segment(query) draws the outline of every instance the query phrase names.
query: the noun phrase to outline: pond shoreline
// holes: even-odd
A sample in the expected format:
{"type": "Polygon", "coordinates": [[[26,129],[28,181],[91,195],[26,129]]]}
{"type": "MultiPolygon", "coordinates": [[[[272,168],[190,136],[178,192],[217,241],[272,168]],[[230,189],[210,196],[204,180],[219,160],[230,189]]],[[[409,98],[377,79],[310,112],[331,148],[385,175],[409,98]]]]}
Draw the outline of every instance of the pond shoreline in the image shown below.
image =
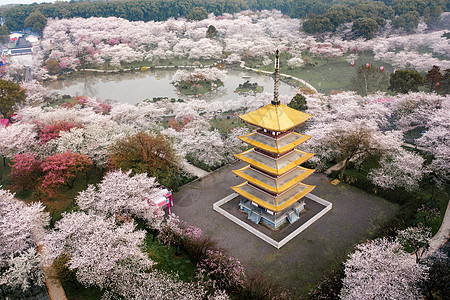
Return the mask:
{"type": "MultiPolygon", "coordinates": [[[[77,77],[76,73],[85,72],[89,73],[106,74],[126,73],[135,72],[144,73],[150,70],[180,69],[210,68],[215,67],[216,66],[212,64],[207,65],[195,65],[163,66],[165,65],[157,66],[136,68],[116,69],[112,70],[90,69],[75,69],[74,71],[68,72],[64,74],[58,75],[53,79],[46,82],[62,81],[68,79],[63,75],[67,74],[70,79],[72,76],[77,77]],[[59,76],[64,76],[62,78],[59,76]]],[[[288,74],[280,74],[280,81],[297,88],[298,86],[288,80],[292,79],[302,84],[314,92],[312,93],[318,93],[318,91],[310,84],[304,80],[293,76],[288,74]]],[[[255,72],[264,75],[268,76],[272,76],[272,72],[256,69],[250,67],[246,67],[244,61],[240,61],[239,64],[233,64],[229,65],[229,69],[234,70],[243,70],[255,72]]]]}
{"type": "MultiPolygon", "coordinates": [[[[95,97],[101,100],[113,100],[135,104],[148,99],[164,97],[187,100],[190,96],[182,95],[171,83],[176,70],[181,69],[180,67],[169,67],[163,66],[158,68],[154,67],[142,72],[138,69],[116,70],[97,70],[93,69],[81,70],[70,74],[66,74],[58,80],[49,81],[45,85],[50,91],[62,95],[76,96],[81,95],[95,97]]],[[[239,100],[242,96],[233,92],[236,88],[246,80],[246,76],[250,75],[253,81],[258,82],[269,94],[273,92],[273,81],[270,74],[265,74],[261,72],[255,72],[243,69],[236,65],[227,69],[227,75],[223,86],[208,92],[203,97],[196,97],[196,99],[218,101],[239,100]]],[[[280,90],[283,94],[291,96],[298,92],[298,84],[282,81],[280,84],[280,90]]]]}

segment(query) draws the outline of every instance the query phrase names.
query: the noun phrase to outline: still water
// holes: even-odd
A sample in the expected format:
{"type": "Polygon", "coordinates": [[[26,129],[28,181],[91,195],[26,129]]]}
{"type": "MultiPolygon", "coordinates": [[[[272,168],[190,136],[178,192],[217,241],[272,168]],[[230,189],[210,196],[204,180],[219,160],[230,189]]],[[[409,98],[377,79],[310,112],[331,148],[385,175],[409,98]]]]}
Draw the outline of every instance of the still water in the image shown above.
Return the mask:
{"type": "MultiPolygon", "coordinates": [[[[102,100],[115,100],[128,103],[135,104],[146,99],[151,99],[155,97],[162,97],[187,99],[191,96],[178,95],[175,87],[170,83],[176,70],[152,70],[147,72],[103,74],[99,73],[84,76],[80,76],[60,81],[52,82],[46,85],[50,89],[62,95],[69,95],[73,96],[80,95],[95,97],[102,100]]],[[[216,101],[237,100],[242,96],[233,92],[238,86],[246,81],[255,82],[264,87],[264,92],[273,94],[273,81],[272,77],[252,72],[244,71],[228,70],[223,86],[214,91],[209,92],[199,98],[205,100],[216,101]]],[[[281,95],[293,96],[296,90],[295,88],[287,84],[280,82],[279,90],[281,95]]]]}

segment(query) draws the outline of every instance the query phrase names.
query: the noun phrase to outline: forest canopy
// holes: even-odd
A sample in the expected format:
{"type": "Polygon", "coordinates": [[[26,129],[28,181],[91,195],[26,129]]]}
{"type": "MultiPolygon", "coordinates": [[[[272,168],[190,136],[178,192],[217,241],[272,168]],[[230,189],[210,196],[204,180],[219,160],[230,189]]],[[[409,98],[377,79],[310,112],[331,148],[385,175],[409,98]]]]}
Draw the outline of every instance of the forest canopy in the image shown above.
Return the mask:
{"type": "Polygon", "coordinates": [[[29,15],[38,10],[47,18],[69,18],[80,17],[84,18],[95,17],[118,17],[133,21],[162,21],[172,17],[185,17],[192,20],[197,20],[205,18],[207,13],[212,13],[216,15],[221,15],[225,13],[234,13],[244,10],[269,10],[276,9],[293,18],[308,18],[304,26],[304,30],[309,33],[319,33],[327,31],[333,31],[340,25],[346,22],[352,22],[360,18],[371,18],[382,27],[383,21],[389,19],[393,20],[411,12],[416,12],[430,24],[435,24],[440,18],[442,12],[449,10],[449,3],[444,0],[386,0],[380,1],[360,0],[129,0],[126,1],[63,2],[10,6],[4,8],[3,15],[5,23],[10,30],[22,30],[25,26],[24,21],[29,15]]]}

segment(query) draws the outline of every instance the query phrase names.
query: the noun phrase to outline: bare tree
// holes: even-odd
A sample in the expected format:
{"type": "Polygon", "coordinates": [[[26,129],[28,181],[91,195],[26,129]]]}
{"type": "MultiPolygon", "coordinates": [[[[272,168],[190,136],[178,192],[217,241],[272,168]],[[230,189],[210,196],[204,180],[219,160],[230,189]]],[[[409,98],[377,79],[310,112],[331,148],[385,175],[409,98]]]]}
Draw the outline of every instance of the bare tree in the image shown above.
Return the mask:
{"type": "Polygon", "coordinates": [[[384,89],[389,83],[389,79],[387,75],[379,69],[374,67],[369,64],[365,65],[361,65],[357,70],[356,76],[351,79],[351,89],[356,91],[361,95],[366,96],[380,90],[384,89]]]}
{"type": "Polygon", "coordinates": [[[342,157],[344,164],[339,176],[342,180],[346,168],[349,162],[354,158],[356,158],[370,154],[375,148],[375,141],[372,137],[372,130],[363,125],[359,125],[352,128],[341,129],[337,129],[332,132],[329,137],[326,141],[327,146],[334,150],[338,156],[342,157]]]}

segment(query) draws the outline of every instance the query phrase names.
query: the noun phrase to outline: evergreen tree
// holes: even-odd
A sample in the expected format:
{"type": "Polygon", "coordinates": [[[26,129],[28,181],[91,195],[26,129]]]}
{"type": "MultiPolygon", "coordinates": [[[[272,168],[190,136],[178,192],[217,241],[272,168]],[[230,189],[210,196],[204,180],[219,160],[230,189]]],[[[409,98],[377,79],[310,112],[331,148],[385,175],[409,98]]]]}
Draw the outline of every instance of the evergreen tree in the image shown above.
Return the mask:
{"type": "Polygon", "coordinates": [[[292,99],[288,105],[289,107],[300,111],[304,111],[308,109],[307,104],[306,98],[301,94],[297,93],[292,99]]]}
{"type": "Polygon", "coordinates": [[[13,114],[15,107],[22,104],[25,102],[26,96],[25,90],[21,89],[20,85],[15,83],[0,79],[0,115],[4,118],[8,118],[13,114]]]}
{"type": "Polygon", "coordinates": [[[427,74],[425,77],[425,86],[429,88],[429,92],[436,91],[440,90],[440,82],[442,78],[442,75],[440,71],[440,67],[434,65],[430,71],[429,70],[427,74]]]}
{"type": "Polygon", "coordinates": [[[42,35],[43,30],[47,24],[47,20],[45,16],[38,10],[37,10],[33,12],[24,20],[24,25],[26,28],[30,27],[35,31],[42,35]]]}
{"type": "Polygon", "coordinates": [[[398,70],[390,75],[390,85],[388,89],[399,93],[418,92],[418,87],[423,85],[423,76],[418,72],[414,70],[398,70]]]}

